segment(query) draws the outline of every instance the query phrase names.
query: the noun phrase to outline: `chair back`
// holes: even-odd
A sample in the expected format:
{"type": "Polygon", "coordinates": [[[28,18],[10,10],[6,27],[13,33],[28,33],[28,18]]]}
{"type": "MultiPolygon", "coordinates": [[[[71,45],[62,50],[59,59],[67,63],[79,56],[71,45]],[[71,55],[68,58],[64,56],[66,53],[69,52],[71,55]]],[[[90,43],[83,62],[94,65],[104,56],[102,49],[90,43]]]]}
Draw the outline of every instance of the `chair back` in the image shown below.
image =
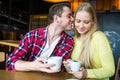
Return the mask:
{"type": "Polygon", "coordinates": [[[6,61],[5,60],[5,53],[4,52],[0,52],[0,62],[6,61]]]}
{"type": "Polygon", "coordinates": [[[118,62],[115,75],[115,79],[113,80],[120,80],[120,56],[119,54],[118,62]]]}

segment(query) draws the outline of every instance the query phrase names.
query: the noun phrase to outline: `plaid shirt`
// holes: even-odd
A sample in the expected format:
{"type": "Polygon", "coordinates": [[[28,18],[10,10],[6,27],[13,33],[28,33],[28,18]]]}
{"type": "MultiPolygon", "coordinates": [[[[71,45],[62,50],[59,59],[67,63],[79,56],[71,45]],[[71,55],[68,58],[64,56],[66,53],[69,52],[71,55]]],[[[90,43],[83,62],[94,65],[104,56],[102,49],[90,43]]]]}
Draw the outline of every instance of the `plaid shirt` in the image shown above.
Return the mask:
{"type": "MultiPolygon", "coordinates": [[[[47,42],[47,27],[45,28],[40,28],[27,33],[24,37],[19,43],[19,47],[14,50],[13,53],[10,54],[7,61],[7,70],[15,70],[14,65],[14,63],[18,60],[32,61],[39,57],[41,54],[41,53],[45,47],[45,46],[47,42]]],[[[63,60],[65,60],[69,58],[73,49],[74,42],[72,37],[68,35],[64,32],[62,32],[61,35],[60,39],[58,43],[50,56],[62,56],[63,58],[63,60]]]]}

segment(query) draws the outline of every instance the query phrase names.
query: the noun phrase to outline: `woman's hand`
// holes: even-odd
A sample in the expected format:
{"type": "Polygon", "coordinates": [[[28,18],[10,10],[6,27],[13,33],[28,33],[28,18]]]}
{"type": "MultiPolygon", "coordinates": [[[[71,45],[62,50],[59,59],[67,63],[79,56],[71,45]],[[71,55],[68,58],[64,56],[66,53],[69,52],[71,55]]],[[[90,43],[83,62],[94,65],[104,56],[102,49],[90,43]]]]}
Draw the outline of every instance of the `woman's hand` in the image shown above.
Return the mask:
{"type": "Polygon", "coordinates": [[[70,59],[69,59],[65,61],[63,61],[63,63],[65,67],[69,74],[70,73],[72,72],[70,68],[69,61],[70,63],[70,59]]]}
{"type": "Polygon", "coordinates": [[[86,68],[85,70],[82,66],[78,72],[69,72],[72,74],[77,78],[81,80],[82,79],[86,78],[87,74],[86,68]]]}
{"type": "Polygon", "coordinates": [[[63,61],[63,63],[65,67],[68,72],[68,73],[72,74],[77,78],[81,80],[82,79],[86,78],[87,74],[86,68],[85,70],[82,66],[79,70],[80,71],[74,72],[72,72],[69,65],[70,59],[69,59],[65,61],[63,61]]]}

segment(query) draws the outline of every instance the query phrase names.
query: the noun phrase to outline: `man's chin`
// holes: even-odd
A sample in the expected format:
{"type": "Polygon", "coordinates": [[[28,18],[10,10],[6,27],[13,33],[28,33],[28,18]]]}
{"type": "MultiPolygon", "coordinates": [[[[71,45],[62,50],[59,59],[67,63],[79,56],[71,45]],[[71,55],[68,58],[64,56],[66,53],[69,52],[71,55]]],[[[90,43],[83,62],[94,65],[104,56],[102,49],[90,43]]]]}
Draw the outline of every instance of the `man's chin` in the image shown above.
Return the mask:
{"type": "Polygon", "coordinates": [[[71,31],[73,29],[66,29],[66,31],[71,31]]]}
{"type": "Polygon", "coordinates": [[[73,29],[71,28],[73,27],[65,29],[68,30],[68,31],[73,29]]]}

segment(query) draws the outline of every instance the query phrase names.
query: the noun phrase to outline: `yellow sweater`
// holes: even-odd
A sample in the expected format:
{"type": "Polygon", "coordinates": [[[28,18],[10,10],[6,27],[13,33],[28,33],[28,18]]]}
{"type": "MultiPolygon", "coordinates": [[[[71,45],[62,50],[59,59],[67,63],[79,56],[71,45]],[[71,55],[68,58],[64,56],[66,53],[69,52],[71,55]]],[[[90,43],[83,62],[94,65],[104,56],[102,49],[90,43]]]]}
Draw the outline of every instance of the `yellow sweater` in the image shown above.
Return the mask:
{"type": "MultiPolygon", "coordinates": [[[[113,57],[112,50],[111,48],[108,40],[104,33],[100,31],[96,31],[93,35],[92,37],[92,41],[91,42],[93,46],[93,50],[91,51],[93,51],[92,56],[93,54],[92,58],[93,60],[92,64],[94,64],[94,68],[92,69],[87,69],[87,78],[95,78],[97,80],[109,80],[109,76],[110,78],[113,74],[114,76],[115,70],[114,60],[113,57]]],[[[71,58],[74,60],[79,60],[79,56],[78,56],[82,45],[82,41],[81,43],[75,36],[74,38],[75,44],[74,49],[72,53],[71,58]]],[[[95,79],[91,79],[89,80],[93,80],[95,79]]]]}

